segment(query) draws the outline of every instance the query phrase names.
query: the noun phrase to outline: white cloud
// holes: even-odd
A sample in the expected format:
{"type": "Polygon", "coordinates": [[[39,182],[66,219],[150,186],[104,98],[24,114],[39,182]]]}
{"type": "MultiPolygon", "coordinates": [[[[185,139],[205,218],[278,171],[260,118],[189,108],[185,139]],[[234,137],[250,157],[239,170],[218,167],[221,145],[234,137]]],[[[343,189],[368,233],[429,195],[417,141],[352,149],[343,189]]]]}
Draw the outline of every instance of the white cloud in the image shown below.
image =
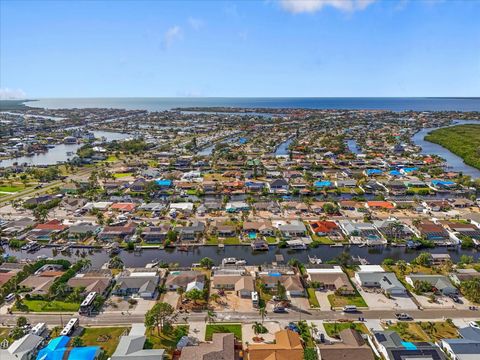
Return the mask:
{"type": "Polygon", "coordinates": [[[164,35],[163,44],[165,48],[169,48],[174,42],[182,37],[182,30],[180,26],[176,25],[171,27],[166,31],[164,35]]]}
{"type": "Polygon", "coordinates": [[[23,90],[19,89],[1,88],[0,89],[0,100],[9,100],[20,99],[24,99],[26,98],[26,94],[23,90]]]}
{"type": "Polygon", "coordinates": [[[204,21],[201,19],[196,18],[192,17],[189,17],[188,20],[189,25],[196,31],[200,30],[204,25],[204,21]]]}
{"type": "Polygon", "coordinates": [[[313,13],[321,10],[325,7],[332,7],[339,10],[346,12],[351,12],[363,10],[376,1],[377,0],[280,0],[282,8],[289,12],[294,13],[313,13]]]}

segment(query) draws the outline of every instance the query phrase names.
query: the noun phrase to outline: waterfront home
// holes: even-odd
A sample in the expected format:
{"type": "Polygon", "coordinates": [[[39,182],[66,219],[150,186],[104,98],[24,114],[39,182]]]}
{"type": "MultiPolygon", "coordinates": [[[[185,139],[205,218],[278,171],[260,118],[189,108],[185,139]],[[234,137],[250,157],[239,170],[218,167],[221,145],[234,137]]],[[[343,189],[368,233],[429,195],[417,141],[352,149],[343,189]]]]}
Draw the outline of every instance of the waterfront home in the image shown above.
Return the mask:
{"type": "Polygon", "coordinates": [[[247,221],[243,222],[243,229],[242,227],[243,232],[250,236],[252,238],[256,237],[257,233],[266,236],[273,236],[275,231],[275,229],[272,224],[270,220],[256,220],[254,221],[247,221]]]}
{"type": "Polygon", "coordinates": [[[447,242],[450,238],[449,234],[440,224],[436,224],[430,221],[424,220],[419,223],[416,227],[419,233],[419,235],[427,240],[437,242],[447,242]]]}
{"type": "Polygon", "coordinates": [[[160,243],[166,240],[168,233],[171,228],[171,225],[167,223],[163,223],[157,226],[148,226],[142,229],[141,238],[144,241],[148,243],[160,243]]]}
{"type": "Polygon", "coordinates": [[[160,360],[164,359],[166,354],[164,349],[149,349],[145,348],[145,343],[147,339],[145,335],[146,327],[141,323],[133,323],[128,335],[120,337],[117,347],[111,357],[111,360],[160,360]]]}
{"type": "Polygon", "coordinates": [[[160,281],[160,277],[156,270],[144,269],[129,269],[125,270],[117,277],[115,285],[113,289],[112,294],[119,296],[138,296],[145,299],[155,299],[158,293],[158,286],[160,281]]]}
{"type": "Polygon", "coordinates": [[[257,211],[267,211],[274,214],[279,214],[281,211],[280,207],[277,202],[273,201],[260,201],[253,204],[253,208],[257,211]]]}
{"type": "Polygon", "coordinates": [[[27,217],[24,217],[17,220],[11,221],[6,222],[2,227],[2,233],[7,236],[14,236],[19,235],[23,233],[29,229],[33,228],[37,223],[35,220],[27,217]]]}
{"type": "Polygon", "coordinates": [[[404,342],[396,331],[386,330],[388,331],[373,331],[373,342],[377,349],[384,359],[390,360],[409,359],[442,360],[447,359],[438,346],[427,342],[404,342]]]}
{"type": "Polygon", "coordinates": [[[333,221],[321,220],[317,221],[312,221],[308,223],[312,232],[318,236],[329,236],[327,237],[342,240],[342,235],[340,227],[333,221]]]}
{"type": "Polygon", "coordinates": [[[70,241],[83,240],[88,238],[92,236],[96,236],[101,230],[102,226],[86,222],[80,222],[73,225],[68,228],[68,238],[70,241]]]}
{"type": "Polygon", "coordinates": [[[456,339],[442,339],[440,343],[440,347],[446,352],[450,359],[455,360],[476,360],[480,358],[480,329],[470,326],[469,326],[458,329],[458,331],[460,338],[456,339]]]}
{"type": "Polygon", "coordinates": [[[67,229],[68,229],[68,225],[63,225],[61,221],[56,219],[54,219],[45,223],[36,225],[28,234],[27,237],[29,240],[36,241],[50,241],[54,239],[67,229]]]}
{"type": "Polygon", "coordinates": [[[430,182],[430,187],[437,191],[449,191],[454,189],[458,186],[457,185],[454,181],[450,180],[446,180],[436,179],[430,182]]]}
{"type": "Polygon", "coordinates": [[[331,343],[322,343],[318,345],[321,360],[376,360],[372,350],[360,333],[354,329],[344,329],[339,332],[340,341],[336,341],[331,343]]]}
{"type": "Polygon", "coordinates": [[[0,348],[0,359],[5,360],[29,360],[33,359],[38,349],[44,341],[44,338],[40,336],[32,334],[28,334],[12,342],[8,348],[0,348]]]}
{"type": "Polygon", "coordinates": [[[447,211],[451,208],[451,204],[446,200],[427,200],[422,202],[422,204],[425,208],[426,210],[436,212],[447,211]]]}
{"type": "Polygon", "coordinates": [[[204,285],[206,280],[206,277],[204,273],[197,271],[180,271],[174,270],[169,273],[166,278],[165,285],[166,289],[172,291],[176,291],[179,287],[186,291],[192,290],[194,288],[199,288],[203,290],[204,285]]]}
{"type": "Polygon", "coordinates": [[[55,279],[62,275],[64,271],[57,271],[54,270],[50,271],[43,271],[29,276],[19,284],[19,288],[29,292],[32,295],[47,295],[55,279]]]}
{"type": "Polygon", "coordinates": [[[366,243],[368,245],[372,245],[385,244],[386,241],[381,235],[372,223],[360,222],[356,222],[349,220],[340,220],[338,223],[345,235],[350,237],[350,242],[356,244],[366,243]]]}
{"type": "Polygon", "coordinates": [[[211,342],[203,342],[197,345],[191,346],[186,346],[181,349],[179,360],[206,360],[210,359],[233,360],[237,359],[236,350],[236,341],[233,333],[213,333],[211,342]]]}
{"type": "Polygon", "coordinates": [[[182,241],[198,241],[203,235],[205,231],[206,227],[205,223],[204,223],[200,221],[194,221],[188,226],[175,227],[175,231],[177,231],[179,235],[179,239],[182,241]]]}
{"type": "Polygon", "coordinates": [[[235,226],[230,224],[223,221],[215,221],[213,225],[211,227],[211,232],[217,236],[223,238],[232,237],[236,236],[236,228],[235,226]]]}
{"type": "Polygon", "coordinates": [[[106,296],[109,288],[113,281],[112,274],[110,270],[105,270],[88,270],[84,272],[77,273],[74,277],[70,278],[67,283],[71,288],[83,288],[83,294],[94,292],[103,296],[106,296]]]}
{"type": "Polygon", "coordinates": [[[293,220],[289,222],[283,222],[278,223],[277,227],[280,232],[284,238],[307,237],[307,230],[304,223],[300,221],[296,220],[293,220]]]}
{"type": "Polygon", "coordinates": [[[246,350],[246,360],[278,360],[282,359],[295,360],[304,360],[304,351],[301,339],[298,333],[288,329],[285,330],[281,330],[275,333],[275,341],[270,343],[256,344],[249,344],[246,350]]]}
{"type": "Polygon", "coordinates": [[[252,293],[255,289],[253,277],[248,274],[239,274],[235,272],[231,273],[219,271],[218,273],[215,273],[211,280],[213,289],[220,290],[235,291],[238,297],[247,298],[251,298],[252,293]]]}
{"type": "Polygon", "coordinates": [[[440,221],[441,224],[447,229],[453,232],[460,238],[465,237],[472,239],[476,245],[480,245],[480,228],[479,228],[473,224],[469,223],[454,221],[440,221]]]}
{"type": "Polygon", "coordinates": [[[407,226],[399,221],[392,219],[385,220],[373,220],[373,223],[376,229],[388,240],[396,242],[400,240],[406,240],[411,239],[415,235],[413,231],[407,226]]]}
{"type": "Polygon", "coordinates": [[[317,289],[323,290],[325,289],[334,291],[342,295],[350,295],[355,294],[355,290],[348,277],[343,271],[340,266],[332,265],[320,265],[313,268],[306,268],[307,278],[311,286],[317,289]]]}
{"type": "Polygon", "coordinates": [[[273,271],[263,271],[258,273],[257,277],[267,290],[275,292],[279,283],[284,286],[288,296],[295,297],[301,297],[305,296],[305,290],[301,279],[299,275],[295,274],[289,274],[273,271]]]}
{"type": "Polygon", "coordinates": [[[440,293],[447,296],[453,294],[458,294],[458,290],[450,281],[446,276],[440,275],[416,274],[410,274],[405,277],[406,282],[414,288],[417,282],[425,282],[429,283],[432,287],[430,292],[436,293],[440,293]]]}
{"type": "Polygon", "coordinates": [[[105,226],[102,231],[98,234],[99,239],[106,241],[121,240],[127,240],[135,234],[137,226],[135,223],[131,222],[124,225],[105,226]]]}

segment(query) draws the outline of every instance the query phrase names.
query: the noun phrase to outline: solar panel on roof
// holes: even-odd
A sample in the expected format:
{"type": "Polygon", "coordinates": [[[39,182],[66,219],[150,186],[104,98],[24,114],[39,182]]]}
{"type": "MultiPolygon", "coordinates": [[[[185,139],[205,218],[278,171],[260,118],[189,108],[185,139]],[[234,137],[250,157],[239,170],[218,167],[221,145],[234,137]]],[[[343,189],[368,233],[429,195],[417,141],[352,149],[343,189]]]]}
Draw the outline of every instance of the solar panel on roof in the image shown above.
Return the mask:
{"type": "Polygon", "coordinates": [[[375,336],[378,341],[382,342],[386,341],[386,338],[384,334],[376,333],[375,336]]]}

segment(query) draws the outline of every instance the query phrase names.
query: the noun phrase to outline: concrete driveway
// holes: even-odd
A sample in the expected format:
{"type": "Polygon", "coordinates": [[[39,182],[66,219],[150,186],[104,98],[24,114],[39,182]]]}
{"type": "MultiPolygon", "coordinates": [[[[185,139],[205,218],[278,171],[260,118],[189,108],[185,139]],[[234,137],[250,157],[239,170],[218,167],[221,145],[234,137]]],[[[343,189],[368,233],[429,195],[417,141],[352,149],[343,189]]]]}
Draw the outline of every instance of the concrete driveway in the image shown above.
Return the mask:
{"type": "Polygon", "coordinates": [[[327,291],[316,291],[315,293],[320,305],[320,310],[323,311],[327,311],[331,309],[331,305],[328,299],[328,295],[334,293],[334,292],[329,290],[327,291]]]}
{"type": "Polygon", "coordinates": [[[370,309],[392,309],[401,311],[406,310],[410,310],[417,309],[417,306],[414,302],[408,295],[398,296],[393,296],[390,298],[388,298],[382,293],[371,290],[365,291],[363,288],[357,287],[358,291],[364,299],[370,309]]]}

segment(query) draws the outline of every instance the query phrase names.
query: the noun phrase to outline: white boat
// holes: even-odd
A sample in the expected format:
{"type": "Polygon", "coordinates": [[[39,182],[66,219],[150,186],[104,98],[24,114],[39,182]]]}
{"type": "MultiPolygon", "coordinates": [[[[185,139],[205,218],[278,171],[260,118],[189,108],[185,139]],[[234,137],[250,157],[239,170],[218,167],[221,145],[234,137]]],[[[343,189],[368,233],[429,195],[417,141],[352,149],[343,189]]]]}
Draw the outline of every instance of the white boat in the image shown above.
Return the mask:
{"type": "Polygon", "coordinates": [[[288,242],[287,240],[287,245],[290,249],[297,250],[303,250],[307,249],[307,246],[303,241],[299,240],[289,240],[288,242]]]}
{"type": "Polygon", "coordinates": [[[322,264],[322,260],[316,256],[310,257],[312,256],[308,256],[309,262],[312,264],[322,264]]]}
{"type": "Polygon", "coordinates": [[[48,256],[44,255],[38,255],[37,258],[37,260],[44,260],[48,259],[48,256]]]}
{"type": "Polygon", "coordinates": [[[231,258],[224,258],[222,261],[222,265],[246,265],[246,260],[241,259],[237,259],[233,257],[229,257],[231,258]]]}

